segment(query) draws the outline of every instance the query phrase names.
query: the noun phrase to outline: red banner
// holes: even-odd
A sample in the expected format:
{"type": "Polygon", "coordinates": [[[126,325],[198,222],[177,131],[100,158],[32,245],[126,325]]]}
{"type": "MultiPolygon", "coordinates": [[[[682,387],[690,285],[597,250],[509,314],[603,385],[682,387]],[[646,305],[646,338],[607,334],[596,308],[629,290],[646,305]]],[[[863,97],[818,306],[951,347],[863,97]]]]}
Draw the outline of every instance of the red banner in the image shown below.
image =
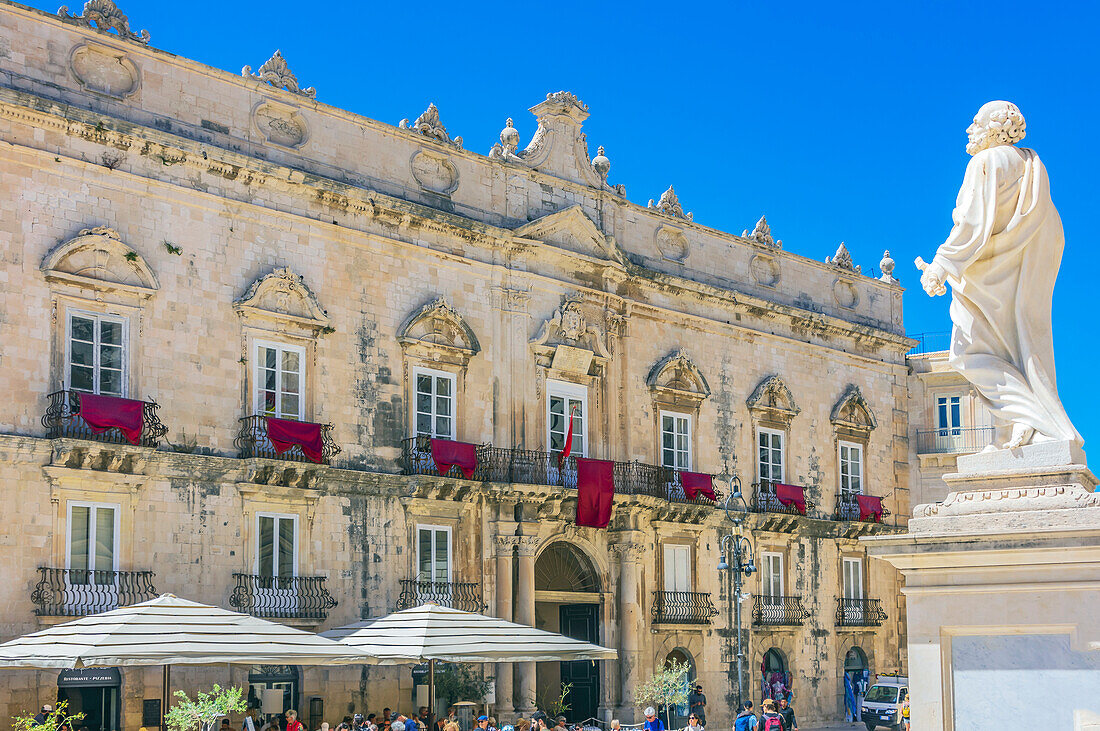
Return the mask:
{"type": "Polygon", "coordinates": [[[452,467],[457,465],[466,479],[473,479],[477,464],[476,445],[469,443],[438,439],[430,439],[432,458],[439,475],[444,476],[450,471],[452,467]]]}
{"type": "Polygon", "coordinates": [[[789,506],[794,505],[800,514],[806,515],[806,508],[805,491],[803,487],[794,485],[782,484],[776,484],[776,496],[779,502],[785,506],[789,506]]]}
{"type": "Polygon", "coordinates": [[[869,517],[874,516],[875,522],[881,522],[883,513],[882,503],[882,499],[878,497],[863,495],[857,495],[856,500],[859,508],[860,520],[865,520],[869,517]]]}
{"type": "Polygon", "coordinates": [[[300,447],[302,452],[307,458],[316,463],[321,463],[323,454],[323,444],[321,434],[321,425],[314,423],[304,422],[267,417],[267,435],[278,455],[282,454],[296,445],[300,447]]]}
{"type": "Polygon", "coordinates": [[[578,494],[576,524],[580,526],[599,528],[606,528],[610,521],[614,492],[614,465],[612,461],[576,458],[578,494]]]}
{"type": "Polygon", "coordinates": [[[131,444],[137,445],[140,443],[143,424],[143,413],[144,403],[141,401],[108,396],[79,393],[80,415],[94,433],[101,434],[112,428],[118,428],[131,444]]]}
{"type": "Polygon", "coordinates": [[[685,472],[680,472],[680,481],[687,499],[694,500],[700,495],[713,501],[717,501],[717,497],[713,487],[713,479],[712,475],[708,474],[685,472]]]}

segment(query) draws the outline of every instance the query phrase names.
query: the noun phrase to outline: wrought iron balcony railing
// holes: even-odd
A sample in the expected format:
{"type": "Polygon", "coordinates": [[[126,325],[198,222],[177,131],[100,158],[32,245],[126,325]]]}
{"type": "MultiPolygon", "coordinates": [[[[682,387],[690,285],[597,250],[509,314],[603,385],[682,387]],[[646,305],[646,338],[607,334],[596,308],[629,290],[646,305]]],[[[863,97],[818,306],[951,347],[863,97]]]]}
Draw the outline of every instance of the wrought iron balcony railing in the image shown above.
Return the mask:
{"type": "Polygon", "coordinates": [[[917,454],[966,454],[979,452],[994,441],[994,427],[990,426],[983,427],[951,428],[917,431],[917,454]]]}
{"type": "Polygon", "coordinates": [[[891,515],[890,511],[884,507],[881,508],[881,520],[876,520],[872,514],[861,519],[861,511],[858,501],[859,493],[841,492],[836,495],[836,505],[834,513],[834,520],[838,521],[861,522],[873,522],[886,523],[886,519],[891,515]]]}
{"type": "MultiPolygon", "coordinates": [[[[464,478],[461,470],[457,465],[453,465],[445,475],[440,475],[433,458],[431,447],[431,438],[424,435],[419,435],[402,440],[402,467],[404,475],[419,475],[446,476],[464,478]]],[[[487,445],[476,446],[477,458],[477,466],[471,480],[482,481],[492,478],[486,476],[488,472],[490,463],[488,452],[492,449],[487,445]]]]}
{"type": "Polygon", "coordinates": [[[234,609],[257,617],[281,619],[304,619],[325,620],[330,610],[337,606],[338,602],[328,591],[325,585],[326,577],[321,576],[307,577],[300,576],[284,577],[263,576],[235,573],[236,585],[228,602],[234,609]]]}
{"type": "MultiPolygon", "coordinates": [[[[753,512],[760,513],[773,513],[795,515],[803,515],[794,504],[786,505],[779,500],[776,493],[776,487],[778,483],[767,481],[762,481],[753,484],[752,502],[750,507],[753,512]]],[[[816,505],[812,501],[805,499],[806,515],[810,514],[816,505]]]]}
{"type": "Polygon", "coordinates": [[[799,626],[811,615],[803,607],[800,596],[764,596],[756,595],[754,599],[752,616],[754,625],[771,626],[799,626]]]}
{"type": "Polygon", "coordinates": [[[697,624],[706,625],[711,623],[711,619],[719,613],[711,602],[709,593],[655,591],[653,602],[653,624],[697,624]]]}
{"type": "Polygon", "coordinates": [[[50,568],[39,567],[40,578],[33,590],[31,600],[36,606],[35,614],[39,616],[83,616],[95,614],[155,598],[157,594],[153,582],[156,573],[150,571],[118,571],[50,568]]]}
{"type": "Polygon", "coordinates": [[[477,583],[469,582],[438,582],[407,579],[400,582],[402,590],[398,600],[398,610],[430,603],[470,612],[482,612],[484,608],[477,583]]]}
{"type": "MultiPolygon", "coordinates": [[[[80,415],[80,391],[61,390],[48,395],[48,405],[42,420],[48,438],[72,438],[117,444],[131,444],[126,436],[117,428],[110,428],[100,434],[93,431],[80,415]]],[[[156,448],[168,429],[160,420],[157,414],[159,406],[154,400],[143,402],[140,446],[156,448]]]]}
{"type": "MultiPolygon", "coordinates": [[[[301,446],[294,445],[281,454],[277,453],[267,434],[267,417],[263,415],[253,415],[240,419],[240,430],[234,441],[239,458],[251,458],[255,457],[300,462],[314,462],[302,452],[301,446]]],[[[332,458],[341,451],[341,447],[334,442],[331,435],[333,424],[321,425],[322,453],[321,464],[330,464],[332,458]]]]}
{"type": "Polygon", "coordinates": [[[859,599],[839,598],[836,613],[836,626],[880,626],[887,618],[887,614],[882,608],[880,600],[874,599],[859,599]]]}

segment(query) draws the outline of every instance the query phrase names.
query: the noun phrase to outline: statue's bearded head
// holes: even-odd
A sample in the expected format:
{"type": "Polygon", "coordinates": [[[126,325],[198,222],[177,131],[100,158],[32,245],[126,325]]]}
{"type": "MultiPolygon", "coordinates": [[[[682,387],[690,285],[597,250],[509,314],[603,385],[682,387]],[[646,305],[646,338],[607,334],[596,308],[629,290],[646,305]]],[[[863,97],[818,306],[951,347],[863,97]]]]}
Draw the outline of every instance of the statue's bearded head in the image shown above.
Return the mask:
{"type": "Polygon", "coordinates": [[[967,153],[972,155],[994,146],[1015,144],[1025,137],[1025,119],[1016,105],[1006,101],[991,101],[982,106],[974,118],[973,123],[966,129],[969,139],[966,149],[967,153]]]}

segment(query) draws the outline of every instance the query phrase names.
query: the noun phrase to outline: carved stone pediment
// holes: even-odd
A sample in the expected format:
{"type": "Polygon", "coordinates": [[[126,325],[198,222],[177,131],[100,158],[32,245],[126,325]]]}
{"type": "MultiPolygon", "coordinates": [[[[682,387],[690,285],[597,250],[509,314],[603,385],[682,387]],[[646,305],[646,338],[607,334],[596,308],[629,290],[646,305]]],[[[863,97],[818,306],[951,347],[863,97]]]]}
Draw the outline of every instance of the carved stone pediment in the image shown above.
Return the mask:
{"type": "Polygon", "coordinates": [[[286,60],[278,48],[271,57],[253,74],[250,66],[245,65],[242,69],[242,77],[256,79],[277,88],[312,99],[316,98],[317,93],[315,87],[301,88],[296,76],[290,69],[286,60]]]}
{"type": "Polygon", "coordinates": [[[519,237],[536,240],[584,255],[602,259],[610,259],[622,263],[623,257],[612,237],[606,236],[585,213],[579,204],[566,209],[543,217],[514,229],[515,234],[519,237]]]}
{"type": "Polygon", "coordinates": [[[100,291],[119,290],[143,298],[151,296],[159,287],[157,279],[149,266],[139,254],[123,242],[116,231],[107,227],[96,227],[80,231],[77,236],[61,244],[46,255],[41,267],[47,279],[53,282],[60,282],[86,289],[100,291]]]}
{"type": "Polygon", "coordinates": [[[419,351],[413,354],[437,360],[441,359],[464,365],[481,350],[477,337],[461,315],[443,297],[439,297],[410,315],[398,329],[397,338],[402,347],[411,351],[419,351]]]}
{"type": "Polygon", "coordinates": [[[697,366],[684,350],[680,349],[664,358],[652,368],[647,378],[647,384],[658,400],[664,403],[694,406],[710,395],[709,385],[697,366]]]}
{"type": "Polygon", "coordinates": [[[757,418],[761,420],[781,423],[787,426],[800,411],[789,389],[779,376],[773,375],[764,379],[756,388],[747,401],[747,405],[751,413],[757,418]]]}
{"type": "Polygon", "coordinates": [[[589,115],[588,107],[570,92],[558,91],[547,95],[546,100],[529,109],[536,116],[538,127],[530,143],[518,156],[533,168],[570,181],[597,188],[619,192],[605,181],[608,166],[604,165],[605,157],[600,153],[595,164],[589,157],[586,135],[581,130],[581,125],[589,115]]]}
{"type": "Polygon", "coordinates": [[[558,368],[583,375],[599,375],[611,356],[606,345],[606,334],[596,325],[590,324],[584,313],[584,305],[581,299],[567,298],[550,319],[544,322],[537,335],[531,342],[539,365],[558,368]],[[578,369],[585,366],[586,370],[578,373],[578,369]]]}
{"type": "Polygon", "coordinates": [[[862,436],[868,436],[870,432],[877,427],[877,420],[874,414],[858,386],[850,385],[844,395],[833,408],[830,417],[831,422],[837,429],[844,429],[862,436]]]}
{"type": "Polygon", "coordinates": [[[234,307],[242,317],[250,316],[290,323],[315,331],[331,331],[329,318],[314,294],[299,276],[288,268],[279,268],[254,281],[244,295],[234,302],[234,307]]]}

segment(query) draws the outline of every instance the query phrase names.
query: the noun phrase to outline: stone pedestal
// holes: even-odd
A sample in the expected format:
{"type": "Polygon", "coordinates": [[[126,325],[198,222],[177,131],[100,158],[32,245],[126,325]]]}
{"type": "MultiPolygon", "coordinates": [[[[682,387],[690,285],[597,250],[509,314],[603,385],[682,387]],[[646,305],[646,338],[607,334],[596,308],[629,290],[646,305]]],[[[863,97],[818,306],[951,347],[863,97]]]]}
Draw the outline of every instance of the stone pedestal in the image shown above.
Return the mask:
{"type": "Polygon", "coordinates": [[[1086,466],[1084,451],[1069,442],[1055,442],[958,458],[959,473],[944,476],[952,491],[942,503],[915,507],[907,535],[863,538],[869,554],[892,563],[905,577],[912,721],[914,728],[946,730],[1028,728],[1100,729],[1100,550],[1100,493],[1092,492],[1098,482],[1086,466]]]}

